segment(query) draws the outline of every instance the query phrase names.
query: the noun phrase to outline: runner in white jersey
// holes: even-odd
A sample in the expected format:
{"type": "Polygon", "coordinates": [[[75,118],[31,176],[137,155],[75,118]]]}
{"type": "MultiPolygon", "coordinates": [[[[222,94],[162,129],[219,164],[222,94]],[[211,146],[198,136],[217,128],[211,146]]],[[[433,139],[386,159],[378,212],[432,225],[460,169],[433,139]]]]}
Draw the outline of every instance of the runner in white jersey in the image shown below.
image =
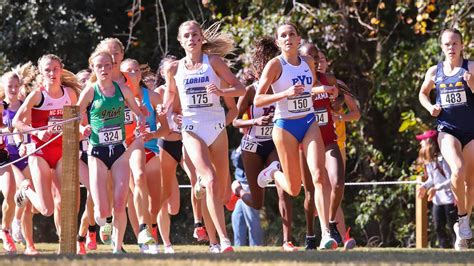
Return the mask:
{"type": "Polygon", "coordinates": [[[226,232],[223,206],[226,197],[225,193],[227,188],[230,188],[227,134],[225,128],[237,116],[237,109],[233,97],[239,96],[245,93],[244,87],[232,73],[219,55],[225,55],[233,49],[233,39],[216,31],[203,33],[199,24],[195,21],[186,21],[179,26],[178,39],[187,55],[177,63],[171,65],[166,70],[167,91],[164,96],[165,112],[171,105],[178,87],[183,116],[182,130],[183,134],[183,143],[200,177],[196,185],[195,193],[198,198],[203,196],[203,187],[206,188],[206,201],[209,212],[220,238],[220,246],[210,234],[211,251],[229,252],[234,251],[226,232]],[[229,110],[226,115],[220,104],[221,95],[229,110]],[[221,86],[221,80],[229,84],[229,88],[221,86]]]}
{"type": "MultiPolygon", "coordinates": [[[[161,200],[163,201],[159,210],[152,205],[152,210],[157,213],[158,219],[154,227],[158,228],[163,242],[165,254],[174,252],[170,238],[170,219],[169,214],[174,215],[179,212],[180,204],[180,193],[179,186],[176,174],[178,163],[189,177],[192,186],[196,184],[197,178],[195,168],[186,153],[183,146],[181,131],[181,119],[182,121],[181,109],[178,95],[176,95],[173,107],[168,110],[167,117],[168,122],[171,132],[170,134],[158,140],[158,144],[161,150],[160,154],[162,174],[162,180],[161,200]]],[[[194,187],[192,187],[190,192],[194,221],[194,228],[193,237],[200,241],[208,241],[209,239],[205,228],[203,224],[203,217],[201,207],[201,199],[194,198],[194,187]]],[[[159,73],[163,78],[165,66],[177,60],[174,56],[168,55],[160,62],[159,73]]],[[[167,89],[165,84],[161,84],[155,91],[163,96],[167,89]]]]}
{"type": "Polygon", "coordinates": [[[185,60],[179,60],[178,67],[175,79],[181,81],[176,84],[181,102],[183,116],[182,125],[184,131],[189,131],[194,132],[209,146],[213,143],[220,133],[225,127],[225,115],[224,110],[220,103],[220,97],[215,94],[208,94],[206,87],[213,84],[220,89],[220,79],[216,74],[209,63],[209,56],[203,53],[201,67],[196,70],[188,70],[185,66],[185,60]]]}
{"type": "Polygon", "coordinates": [[[276,184],[292,196],[297,196],[301,189],[301,175],[299,154],[299,148],[301,144],[316,189],[315,194],[323,197],[324,201],[315,201],[318,210],[323,236],[320,247],[325,248],[337,248],[336,242],[330,237],[328,227],[329,213],[328,204],[320,204],[329,202],[330,193],[329,180],[325,167],[324,146],[320,131],[313,112],[311,92],[317,93],[322,92],[322,87],[313,87],[318,85],[314,67],[314,60],[309,57],[299,56],[298,47],[301,41],[296,26],[291,23],[284,23],[276,28],[276,45],[281,49],[281,55],[269,61],[265,67],[261,76],[254,101],[255,106],[263,106],[272,103],[276,103],[276,107],[274,119],[274,127],[272,135],[281,163],[282,172],[277,164],[271,164],[259,174],[258,181],[261,185],[265,185],[275,179],[276,184]],[[274,94],[266,94],[271,85],[274,94]]]}
{"type": "MultiPolygon", "coordinates": [[[[242,156],[242,160],[248,185],[242,185],[237,180],[232,183],[232,187],[234,194],[241,198],[246,204],[258,210],[262,208],[264,200],[265,191],[264,187],[259,186],[257,179],[259,173],[267,166],[271,164],[279,164],[278,155],[272,137],[272,133],[274,125],[272,120],[275,112],[275,102],[265,106],[258,107],[253,104],[256,91],[258,87],[258,81],[246,88],[246,94],[240,98],[237,104],[239,111],[239,117],[233,121],[234,127],[247,130],[241,142],[242,156]],[[244,119],[246,114],[249,119],[244,119]]],[[[282,223],[283,242],[281,250],[290,252],[299,250],[291,243],[292,233],[292,199],[283,189],[277,186],[278,198],[278,202],[282,223]]],[[[279,54],[279,49],[275,46],[273,37],[265,37],[256,41],[253,48],[252,61],[253,76],[257,79],[261,76],[263,70],[267,62],[279,54]]]]}

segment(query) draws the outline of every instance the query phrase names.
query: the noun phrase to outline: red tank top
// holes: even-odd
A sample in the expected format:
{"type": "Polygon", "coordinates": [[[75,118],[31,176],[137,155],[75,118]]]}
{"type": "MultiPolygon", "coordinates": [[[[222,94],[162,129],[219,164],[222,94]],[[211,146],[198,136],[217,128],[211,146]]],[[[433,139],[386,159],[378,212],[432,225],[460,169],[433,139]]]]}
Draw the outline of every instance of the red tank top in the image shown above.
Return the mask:
{"type": "MultiPolygon", "coordinates": [[[[325,92],[324,93],[320,93],[315,95],[315,97],[313,101],[313,107],[315,111],[316,120],[321,128],[323,126],[328,126],[328,125],[334,128],[332,117],[330,109],[330,101],[329,94],[325,92]]],[[[317,72],[317,77],[319,81],[320,81],[322,85],[329,85],[329,84],[325,75],[319,72],[317,72]]]]}
{"type": "MultiPolygon", "coordinates": [[[[42,103],[38,106],[33,106],[31,113],[31,124],[33,128],[42,127],[42,126],[51,125],[50,129],[52,130],[53,134],[52,138],[58,134],[62,132],[62,124],[57,123],[62,122],[63,118],[63,109],[64,105],[71,105],[71,100],[67,90],[63,87],[61,87],[64,95],[59,98],[52,98],[43,87],[40,90],[42,94],[42,103]]],[[[45,143],[36,137],[36,136],[32,135],[32,141],[37,144],[37,147],[45,143]]],[[[60,137],[51,143],[50,145],[58,146],[62,146],[62,138],[60,137]]]]}

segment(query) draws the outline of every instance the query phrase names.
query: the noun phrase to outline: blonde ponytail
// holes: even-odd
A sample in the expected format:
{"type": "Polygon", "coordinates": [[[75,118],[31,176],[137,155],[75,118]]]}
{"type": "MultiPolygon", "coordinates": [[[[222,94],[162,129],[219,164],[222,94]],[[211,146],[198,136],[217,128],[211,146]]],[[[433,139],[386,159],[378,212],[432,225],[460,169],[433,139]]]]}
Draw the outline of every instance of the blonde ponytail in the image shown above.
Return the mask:
{"type": "Polygon", "coordinates": [[[61,83],[63,86],[71,88],[75,92],[78,97],[82,89],[82,87],[74,73],[71,72],[65,69],[62,70],[61,79],[61,83]]]}
{"type": "Polygon", "coordinates": [[[32,91],[35,86],[36,88],[37,80],[39,73],[38,68],[30,61],[28,61],[28,62],[22,65],[17,65],[16,67],[12,69],[11,73],[12,73],[17,76],[20,82],[20,88],[19,95],[21,95],[25,97],[32,91]]]}
{"type": "Polygon", "coordinates": [[[179,26],[178,33],[178,40],[180,40],[181,31],[184,26],[193,25],[197,26],[199,28],[204,39],[202,47],[202,51],[207,54],[214,55],[218,55],[224,57],[229,54],[232,54],[235,49],[233,37],[227,33],[223,33],[219,31],[221,23],[217,22],[213,24],[208,28],[203,31],[201,26],[198,22],[193,20],[188,21],[184,22],[179,26]]]}

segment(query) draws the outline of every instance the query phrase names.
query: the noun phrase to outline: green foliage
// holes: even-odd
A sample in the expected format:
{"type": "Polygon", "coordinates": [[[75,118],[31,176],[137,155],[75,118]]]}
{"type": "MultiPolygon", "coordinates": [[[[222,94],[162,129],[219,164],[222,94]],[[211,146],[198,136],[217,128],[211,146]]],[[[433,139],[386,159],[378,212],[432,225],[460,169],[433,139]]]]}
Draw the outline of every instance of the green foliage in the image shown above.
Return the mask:
{"type": "Polygon", "coordinates": [[[91,51],[91,43],[96,43],[100,32],[100,27],[97,23],[95,17],[90,13],[85,10],[71,8],[72,3],[80,1],[70,1],[66,3],[61,1],[32,1],[12,1],[9,3],[3,1],[0,5],[0,23],[2,26],[0,32],[0,50],[5,52],[8,59],[12,64],[16,64],[23,63],[29,60],[34,61],[43,54],[48,53],[54,53],[60,56],[68,67],[75,70],[86,65],[87,58],[82,51],[85,47],[87,53],[91,51]]]}

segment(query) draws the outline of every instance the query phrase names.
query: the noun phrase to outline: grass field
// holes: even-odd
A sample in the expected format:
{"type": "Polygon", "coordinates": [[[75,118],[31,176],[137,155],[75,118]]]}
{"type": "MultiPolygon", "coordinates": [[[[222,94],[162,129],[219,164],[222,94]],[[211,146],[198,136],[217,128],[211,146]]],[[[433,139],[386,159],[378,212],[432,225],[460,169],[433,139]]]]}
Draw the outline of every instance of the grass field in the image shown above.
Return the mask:
{"type": "MultiPolygon", "coordinates": [[[[207,246],[175,246],[176,254],[169,254],[147,255],[138,253],[138,248],[134,245],[126,245],[127,254],[121,255],[112,255],[108,246],[101,245],[97,251],[92,252],[85,256],[65,255],[55,255],[58,244],[36,244],[42,255],[35,257],[29,257],[22,255],[11,256],[4,254],[0,257],[0,265],[9,265],[13,266],[22,265],[120,265],[170,265],[174,266],[183,265],[189,266],[194,265],[201,265],[205,266],[214,265],[228,266],[233,265],[256,265],[260,266],[273,265],[333,265],[337,264],[346,265],[423,265],[444,264],[455,265],[474,264],[474,251],[456,252],[452,250],[428,249],[364,248],[359,248],[349,251],[338,250],[334,251],[305,251],[302,246],[298,252],[290,253],[281,252],[280,247],[248,247],[236,248],[236,253],[226,254],[207,254],[207,246]]],[[[20,246],[19,253],[24,250],[20,246]]]]}

